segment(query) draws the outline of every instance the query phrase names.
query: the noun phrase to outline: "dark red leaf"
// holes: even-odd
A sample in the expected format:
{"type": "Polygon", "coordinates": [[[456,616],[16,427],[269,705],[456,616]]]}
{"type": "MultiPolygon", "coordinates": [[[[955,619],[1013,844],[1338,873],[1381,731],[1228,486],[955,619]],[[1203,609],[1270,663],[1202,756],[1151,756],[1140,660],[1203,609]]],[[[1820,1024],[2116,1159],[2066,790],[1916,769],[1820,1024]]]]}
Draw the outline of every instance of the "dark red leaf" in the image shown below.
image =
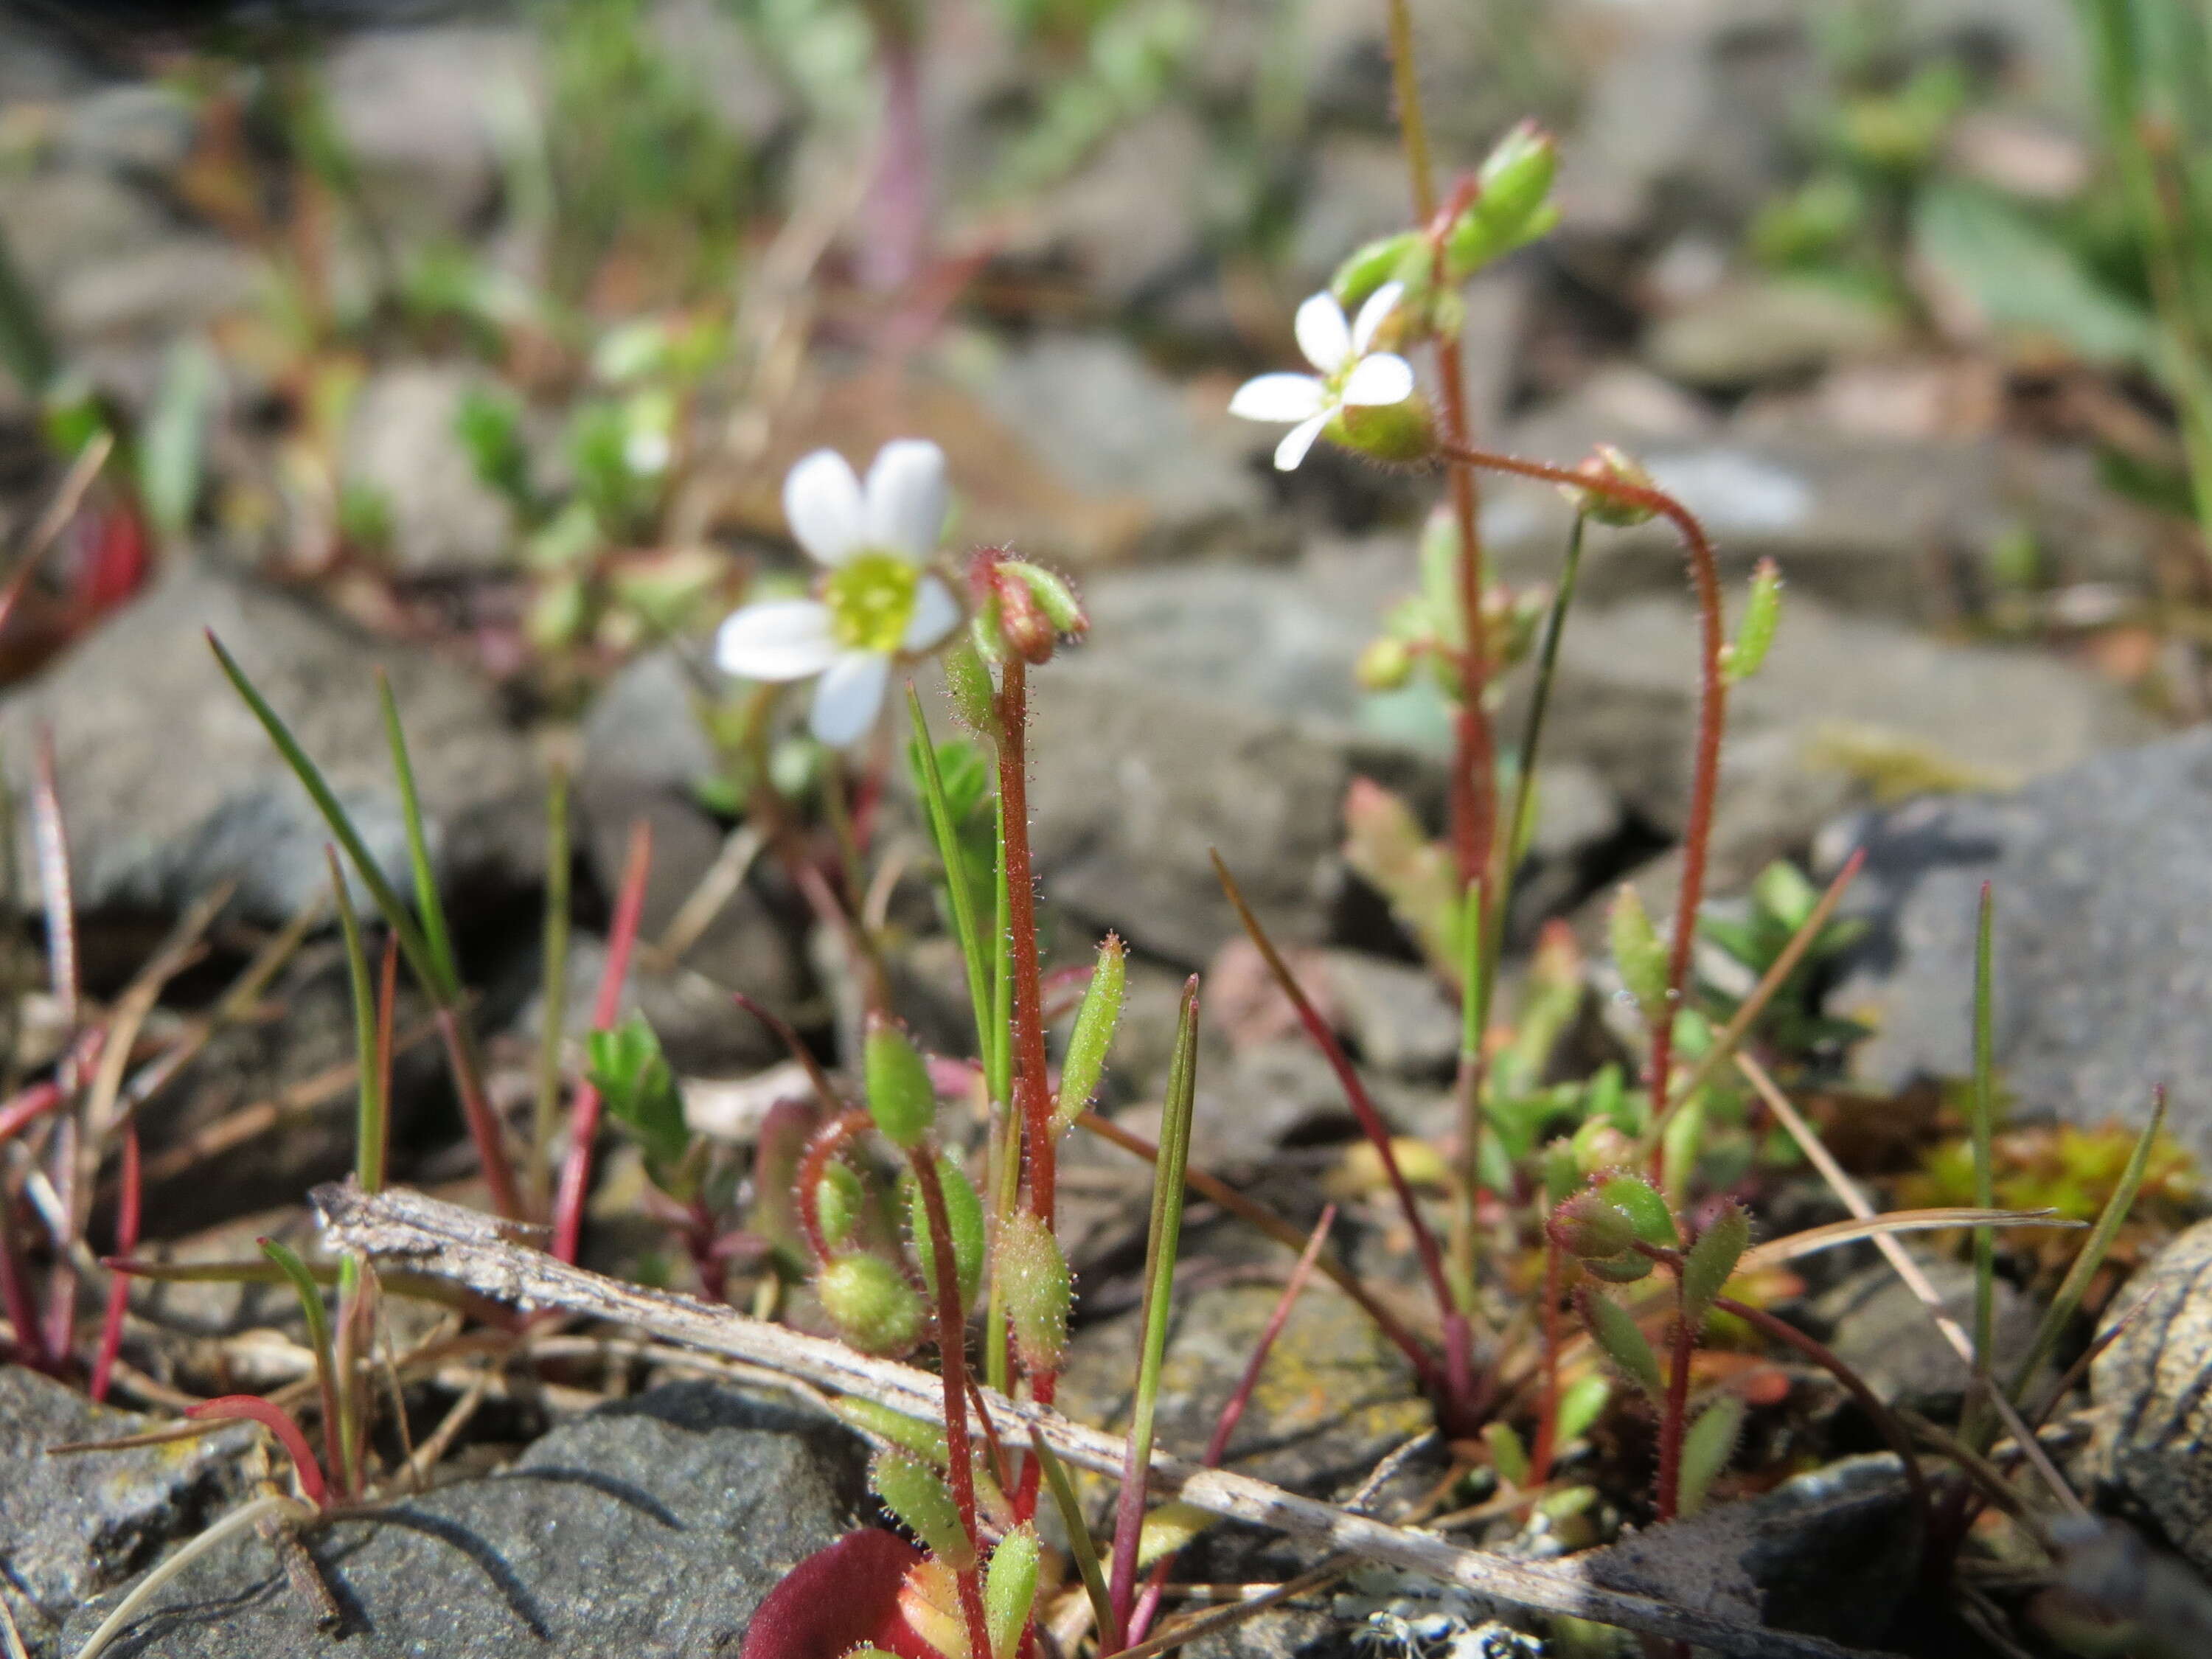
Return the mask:
{"type": "Polygon", "coordinates": [[[923,1559],[912,1545],[890,1531],[873,1528],[856,1530],[803,1561],[772,1590],[757,1608],[746,1633],[739,1659],[837,1659],[854,1647],[870,1643],[907,1659],[939,1659],[911,1631],[899,1613],[899,1595],[907,1573],[923,1559]]]}

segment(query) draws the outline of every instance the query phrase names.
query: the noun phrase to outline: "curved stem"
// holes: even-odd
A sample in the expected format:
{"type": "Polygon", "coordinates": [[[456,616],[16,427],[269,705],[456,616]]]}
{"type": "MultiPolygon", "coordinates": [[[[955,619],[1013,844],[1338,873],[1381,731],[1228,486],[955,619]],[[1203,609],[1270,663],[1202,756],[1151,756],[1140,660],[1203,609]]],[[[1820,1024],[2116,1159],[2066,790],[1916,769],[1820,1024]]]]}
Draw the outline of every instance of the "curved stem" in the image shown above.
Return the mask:
{"type": "Polygon", "coordinates": [[[818,1262],[827,1264],[832,1254],[822,1229],[818,1206],[818,1186],[830,1160],[840,1153],[845,1145],[871,1127],[872,1120],[865,1111],[850,1109],[830,1120],[814,1133],[804,1151],[795,1179],[795,1200],[800,1225],[818,1262]]]}
{"type": "MultiPolygon", "coordinates": [[[[1710,538],[1698,518],[1670,494],[1601,473],[1589,473],[1509,455],[1446,443],[1440,452],[1449,461],[1568,486],[1665,516],[1677,531],[1685,548],[1700,616],[1700,693],[1691,796],[1683,838],[1684,862],[1669,955],[1668,1003],[1652,1020],[1649,1085],[1656,1103],[1668,1100],[1674,1016],[1683,1005],[1707,863],[1726,715],[1726,685],[1722,665],[1725,641],[1718,568],[1710,538]]],[[[1654,1149],[1654,1179],[1663,1179],[1663,1150],[1654,1149]]]]}
{"type": "Polygon", "coordinates": [[[927,1140],[908,1155],[923,1203],[930,1241],[945,1422],[950,1453],[946,1466],[954,1502],[971,1547],[971,1561],[956,1574],[972,1659],[991,1659],[979,1564],[983,1553],[968,1431],[965,1330],[951,1233],[933,1145],[927,1140]]]}

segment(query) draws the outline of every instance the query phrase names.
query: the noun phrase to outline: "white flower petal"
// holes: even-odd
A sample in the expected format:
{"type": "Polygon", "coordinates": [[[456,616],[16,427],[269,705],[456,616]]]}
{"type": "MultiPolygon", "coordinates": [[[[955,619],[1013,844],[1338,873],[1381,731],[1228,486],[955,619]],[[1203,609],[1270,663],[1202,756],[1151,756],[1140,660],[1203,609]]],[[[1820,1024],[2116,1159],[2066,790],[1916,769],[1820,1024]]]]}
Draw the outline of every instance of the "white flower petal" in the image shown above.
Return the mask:
{"type": "Polygon", "coordinates": [[[1382,405],[1400,403],[1412,393],[1414,385],[1413,371],[1406,360],[1394,353],[1377,353],[1359,360],[1344,382],[1340,395],[1346,404],[1382,405]]]}
{"type": "Polygon", "coordinates": [[[817,682],[809,725],[817,739],[833,747],[848,747],[866,734],[873,726],[883,701],[890,671],[890,659],[883,654],[852,651],[838,656],[817,682]]]}
{"type": "Polygon", "coordinates": [[[1314,376],[1285,373],[1263,374],[1244,383],[1232,398],[1228,411],[1233,416],[1260,422],[1298,422],[1312,417],[1322,406],[1325,398],[1323,384],[1314,376]]]}
{"type": "Polygon", "coordinates": [[[1351,331],[1341,307],[1332,294],[1324,291],[1309,297],[1299,307],[1294,320],[1295,337],[1310,362],[1325,375],[1335,373],[1352,353],[1351,331]]]}
{"type": "Polygon", "coordinates": [[[767,601],[744,606],[728,617],[719,629],[715,642],[715,661],[722,671],[738,678],[758,681],[787,681],[805,678],[826,670],[836,656],[827,606],[811,599],[767,601]]]}
{"type": "Polygon", "coordinates": [[[1380,327],[1403,297],[1405,288],[1404,283],[1394,281],[1381,285],[1364,303],[1352,328],[1351,343],[1353,353],[1365,354],[1380,327]]]}
{"type": "Polygon", "coordinates": [[[902,555],[917,563],[935,553],[946,514],[945,459],[938,445],[923,440],[897,440],[884,446],[872,463],[864,488],[868,545],[902,555]]]}
{"type": "Polygon", "coordinates": [[[835,452],[823,448],[803,457],[788,472],[782,489],[785,514],[794,539],[817,562],[833,567],[842,563],[864,544],[867,527],[860,483],[848,463],[835,452]]]}
{"type": "Polygon", "coordinates": [[[912,653],[926,653],[939,645],[961,620],[961,610],[958,602],[945,584],[935,575],[923,575],[915,592],[913,613],[901,643],[902,651],[912,653]]]}
{"type": "Polygon", "coordinates": [[[1296,470],[1335,411],[1332,410],[1323,411],[1296,427],[1284,437],[1274,453],[1274,465],[1279,471],[1286,471],[1296,470]]]}

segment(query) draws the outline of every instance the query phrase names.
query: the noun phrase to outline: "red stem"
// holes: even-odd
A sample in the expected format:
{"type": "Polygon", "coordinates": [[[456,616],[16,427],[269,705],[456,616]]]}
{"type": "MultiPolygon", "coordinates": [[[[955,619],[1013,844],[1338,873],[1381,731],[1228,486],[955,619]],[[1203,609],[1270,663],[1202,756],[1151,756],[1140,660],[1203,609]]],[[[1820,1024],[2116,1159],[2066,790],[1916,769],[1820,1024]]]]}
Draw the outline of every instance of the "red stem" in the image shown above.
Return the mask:
{"type": "Polygon", "coordinates": [[[855,1109],[842,1112],[814,1133],[805,1149],[795,1178],[795,1200],[799,1222],[818,1262],[827,1265],[833,1255],[822,1229],[818,1208],[818,1188],[828,1164],[848,1142],[868,1129],[873,1121],[866,1112],[855,1109]]]}
{"type": "Polygon", "coordinates": [[[446,1048],[462,1112],[495,1211],[502,1217],[517,1219],[524,1214],[506,1152],[501,1124],[483,1090],[481,1070],[471,1036],[456,1007],[437,1008],[434,1018],[446,1048]]]}
{"type": "MultiPolygon", "coordinates": [[[[118,1206],[114,1235],[116,1255],[129,1255],[137,1246],[141,1224],[142,1166],[140,1144],[135,1126],[125,1124],[123,1132],[118,1206]]],[[[93,1401],[106,1401],[113,1368],[118,1356],[129,1289],[127,1277],[111,1271],[106,1304],[102,1322],[100,1338],[88,1390],[93,1401]]]]}
{"type": "Polygon", "coordinates": [[[1545,1237],[1546,1260],[1541,1312],[1541,1355],[1542,1379],[1537,1423],[1530,1459],[1529,1485],[1533,1490],[1547,1483],[1556,1450],[1557,1422],[1559,1407],[1559,1364],[1562,1342],[1561,1316],[1564,1271],[1564,1254],[1547,1227],[1545,1237]]]}
{"type": "Polygon", "coordinates": [[[1304,1029],[1331,1066],[1364,1134],[1372,1143],[1407,1222],[1419,1255],[1437,1304],[1443,1331],[1446,1396],[1456,1413],[1472,1414],[1474,1406],[1468,1323],[1449,1287],[1440,1249],[1424,1218],[1395,1157],[1389,1129],[1327,1021],[1322,1018],[1249,908],[1217,851],[1212,855],[1217,875],[1247,931],[1296,1012],[1304,1029]]]}
{"type": "Polygon", "coordinates": [[[262,1396],[233,1395],[206,1401],[186,1409],[185,1417],[197,1419],[234,1419],[257,1422],[276,1437],[294,1462],[303,1495],[319,1509],[325,1505],[328,1493],[325,1476],[297,1423],[286,1413],[262,1396]]]}
{"type": "MultiPolygon", "coordinates": [[[[649,822],[641,818],[633,823],[605,958],[594,1005],[593,1030],[611,1030],[620,1008],[620,1000],[640,927],[647,880],[651,865],[652,840],[649,822]]],[[[570,1116],[569,1144],[562,1168],[553,1219],[552,1254],[563,1263],[575,1261],[602,1104],[601,1094],[587,1079],[580,1084],[570,1116]]],[[[559,1020],[561,1010],[547,1009],[544,1018],[559,1020]]]]}
{"type": "MultiPolygon", "coordinates": [[[[1669,520],[1685,546],[1700,615],[1700,695],[1691,799],[1683,838],[1684,862],[1669,955],[1668,1003],[1652,1018],[1649,1085],[1654,1102],[1663,1103],[1668,1097],[1674,1014],[1682,1006],[1705,876],[1726,714],[1726,686],[1722,666],[1725,640],[1718,568],[1709,537],[1697,517],[1668,493],[1596,471],[1591,473],[1449,443],[1441,450],[1448,460],[1565,485],[1645,509],[1669,520]]],[[[1654,1149],[1654,1180],[1664,1181],[1663,1149],[1654,1149]]]]}
{"type": "Polygon", "coordinates": [[[938,1173],[934,1145],[927,1142],[908,1155],[923,1203],[930,1239],[950,1481],[955,1504],[975,1559],[957,1573],[960,1599],[968,1631],[971,1659],[992,1659],[983,1602],[980,1564],[982,1550],[974,1481],[972,1450],[968,1433],[965,1330],[949,1218],[938,1173]]]}
{"type": "MultiPolygon", "coordinates": [[[[1224,1406],[1200,1462],[1203,1468],[1218,1468],[1230,1441],[1255,1389],[1261,1373],[1315,1267],[1338,1212],[1334,1204],[1325,1207],[1305,1247],[1291,1271],[1237,1385],[1224,1406]]],[[[1143,1642],[1156,1615],[1176,1557],[1173,1552],[1154,1565],[1142,1596],[1128,1622],[1127,1638],[1130,1645],[1143,1642]]]]}
{"type": "Polygon", "coordinates": [[[0,1144],[10,1140],[38,1118],[61,1103],[64,1095],[57,1083],[47,1079],[25,1088],[0,1109],[0,1144]]]}

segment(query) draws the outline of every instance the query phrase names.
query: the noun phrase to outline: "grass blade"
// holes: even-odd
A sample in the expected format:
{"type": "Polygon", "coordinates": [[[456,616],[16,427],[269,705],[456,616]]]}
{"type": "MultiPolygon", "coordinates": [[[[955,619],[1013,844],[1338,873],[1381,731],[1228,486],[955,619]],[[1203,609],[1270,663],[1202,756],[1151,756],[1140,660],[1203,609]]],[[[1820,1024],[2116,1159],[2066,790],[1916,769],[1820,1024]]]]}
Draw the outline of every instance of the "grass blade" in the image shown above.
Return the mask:
{"type": "Polygon", "coordinates": [[[1111,1626],[1109,1589],[1079,1499],[1064,1465],[1034,1425],[1030,1430],[1030,1444],[1043,1469],[1045,1480],[1061,1516],[1069,1545],[1091,1602],[1097,1628],[1103,1632],[1111,1626]]]}
{"type": "Polygon", "coordinates": [[[412,872],[415,904],[421,919],[423,942],[431,963],[440,977],[438,987],[443,1000],[458,1003],[461,996],[461,983],[434,872],[432,867],[413,769],[388,675],[380,667],[376,676],[380,702],[399,795],[412,872]]]}
{"type": "Polygon", "coordinates": [[[1197,1044],[1198,989],[1194,975],[1184,988],[1177,1037],[1166,1090],[1147,1243],[1142,1349],[1116,1520],[1109,1590],[1110,1621],[1103,1634],[1115,1650],[1122,1645],[1133,1595],[1158,1403],[1184,1203],[1184,1182],[1194,1113],[1197,1044]]]}
{"type": "Polygon", "coordinates": [[[2167,1103],[2164,1085],[2154,1091],[2154,1109],[2111,1195],[2048,1308],[2029,1351],[2016,1370],[2008,1392],[2014,1402],[2021,1401],[2037,1370],[2048,1360],[2080,1305],[2091,1280],[2102,1264],[2141,1188],[2153,1147],[2164,1125],[2167,1103]]]}
{"type": "Polygon", "coordinates": [[[375,994],[359,923],[335,849],[325,847],[349,968],[354,1015],[358,1077],[356,1178],[365,1191],[374,1193],[382,1187],[385,1109],[375,1060],[379,1024],[375,994]]]}
{"type": "Polygon", "coordinates": [[[992,1058],[992,1002],[987,963],[969,887],[944,789],[941,770],[917,693],[909,681],[907,694],[917,775],[921,783],[930,829],[945,872],[945,886],[964,966],[976,1032],[978,1060],[988,1066],[992,1058]]]}
{"type": "Polygon", "coordinates": [[[398,941],[412,970],[431,995],[443,1000],[426,940],[410,908],[402,902],[316,765],[212,630],[206,636],[226,676],[260,722],[276,748],[306,790],[398,941]]]}
{"type": "Polygon", "coordinates": [[[336,1364],[330,1322],[317,1282],[296,1253],[280,1242],[264,1236],[256,1241],[264,1255],[276,1265],[290,1282],[302,1308],[315,1364],[324,1446],[324,1463],[337,1478],[343,1493],[351,1493],[356,1488],[346,1459],[347,1442],[344,1418],[339,1408],[336,1364]]]}

